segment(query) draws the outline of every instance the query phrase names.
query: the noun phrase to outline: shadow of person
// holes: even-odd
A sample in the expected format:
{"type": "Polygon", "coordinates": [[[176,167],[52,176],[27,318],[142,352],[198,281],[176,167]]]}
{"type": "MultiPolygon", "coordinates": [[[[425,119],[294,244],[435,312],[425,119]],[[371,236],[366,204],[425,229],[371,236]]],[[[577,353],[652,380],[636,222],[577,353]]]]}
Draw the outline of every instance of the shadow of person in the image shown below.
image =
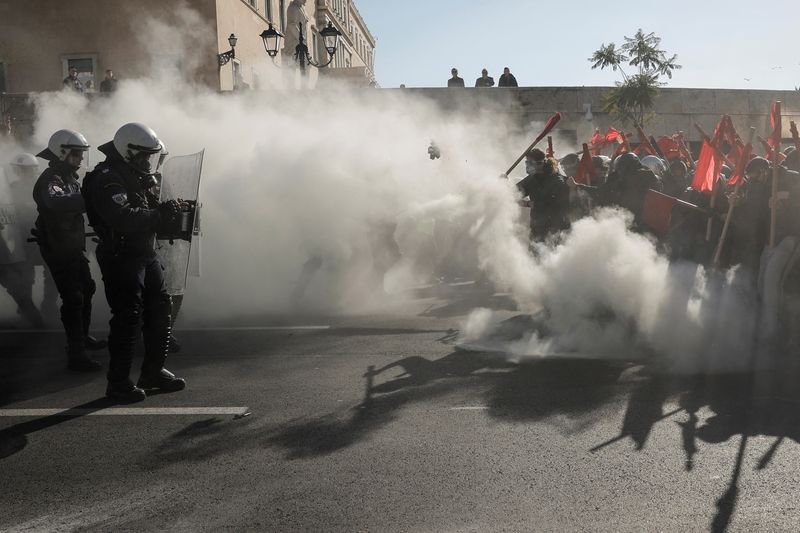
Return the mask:
{"type": "Polygon", "coordinates": [[[20,423],[10,427],[0,430],[0,459],[5,459],[17,453],[26,447],[28,442],[28,435],[46,429],[73,419],[82,417],[94,412],[116,405],[113,401],[106,398],[101,398],[72,408],[67,411],[20,423]]]}

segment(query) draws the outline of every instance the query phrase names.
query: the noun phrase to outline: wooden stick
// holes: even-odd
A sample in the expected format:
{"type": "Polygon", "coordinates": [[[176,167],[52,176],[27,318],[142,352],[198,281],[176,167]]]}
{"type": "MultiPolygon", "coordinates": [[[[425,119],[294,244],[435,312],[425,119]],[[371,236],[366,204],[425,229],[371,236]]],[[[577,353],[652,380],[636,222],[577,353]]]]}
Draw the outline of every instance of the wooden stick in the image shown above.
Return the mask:
{"type": "MultiPolygon", "coordinates": [[[[777,214],[778,207],[777,202],[778,188],[778,184],[780,173],[779,159],[781,138],[779,136],[773,149],[773,160],[772,201],[770,227],[770,237],[769,244],[770,248],[774,247],[776,238],[777,214]]],[[[775,101],[775,110],[778,117],[781,115],[781,101],[775,101]]]]}
{"type": "MultiPolygon", "coordinates": [[[[718,267],[723,247],[727,238],[735,206],[735,202],[730,202],[730,203],[718,244],[715,251],[712,264],[714,268],[718,267]]],[[[734,188],[734,197],[736,197],[740,191],[744,181],[743,176],[734,188]]],[[[752,144],[755,134],[756,129],[752,126],[749,131],[748,141],[747,144],[752,144]]]]}

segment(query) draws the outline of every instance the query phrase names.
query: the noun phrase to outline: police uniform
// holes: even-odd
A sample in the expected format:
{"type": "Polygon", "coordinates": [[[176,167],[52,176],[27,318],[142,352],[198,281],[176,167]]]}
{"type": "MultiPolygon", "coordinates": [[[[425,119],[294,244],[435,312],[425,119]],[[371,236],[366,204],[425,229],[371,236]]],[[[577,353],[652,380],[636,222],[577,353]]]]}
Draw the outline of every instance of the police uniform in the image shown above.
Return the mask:
{"type": "Polygon", "coordinates": [[[108,375],[109,387],[106,394],[123,400],[136,401],[145,397],[138,389],[157,388],[168,390],[181,390],[185,385],[184,381],[165,370],[164,365],[169,347],[171,324],[171,300],[165,286],[163,270],[155,251],[157,230],[164,221],[164,211],[160,211],[157,197],[142,185],[142,174],[124,161],[112,144],[108,143],[99,148],[108,156],[84,179],[84,194],[87,199],[87,215],[100,240],[95,254],[102,272],[106,295],[111,311],[109,342],[110,361],[108,375]],[[136,342],[141,332],[144,340],[145,353],[139,382],[135,388],[129,377],[136,342]]]}
{"type": "Polygon", "coordinates": [[[86,343],[91,320],[92,298],[97,287],[91,276],[88,261],[84,253],[85,249],[84,202],[78,182],[78,176],[73,168],[58,160],[51,160],[48,167],[39,177],[34,187],[33,196],[39,214],[35,224],[37,237],[41,255],[51,274],[62,300],[61,318],[67,338],[67,349],[70,368],[76,370],[96,370],[101,366],[85,355],[86,343]]]}

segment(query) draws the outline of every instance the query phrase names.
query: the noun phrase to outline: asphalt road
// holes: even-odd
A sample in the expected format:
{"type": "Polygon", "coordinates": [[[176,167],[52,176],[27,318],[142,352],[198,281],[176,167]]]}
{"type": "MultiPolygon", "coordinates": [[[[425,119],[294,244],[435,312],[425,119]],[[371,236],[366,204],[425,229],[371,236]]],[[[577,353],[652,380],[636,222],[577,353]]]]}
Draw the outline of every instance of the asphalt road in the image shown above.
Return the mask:
{"type": "Polygon", "coordinates": [[[502,297],[486,298],[471,290],[455,288],[420,300],[404,313],[364,317],[265,318],[259,325],[271,327],[330,326],[324,329],[209,329],[181,332],[184,350],[170,359],[168,367],[188,380],[186,391],[154,396],[132,407],[151,411],[124,415],[103,399],[104,377],[75,375],[63,370],[61,335],[0,331],[0,405],[0,529],[14,531],[233,530],[290,531],[796,531],[800,525],[800,435],[798,373],[790,369],[723,375],[669,375],[645,363],[548,358],[512,364],[500,355],[457,350],[453,342],[463,314],[479,303],[511,310],[502,297]],[[18,409],[60,409],[81,408],[70,416],[19,414],[18,409]],[[216,408],[247,408],[249,416],[209,414],[216,408]],[[197,408],[176,414],[163,409],[197,408]]]}

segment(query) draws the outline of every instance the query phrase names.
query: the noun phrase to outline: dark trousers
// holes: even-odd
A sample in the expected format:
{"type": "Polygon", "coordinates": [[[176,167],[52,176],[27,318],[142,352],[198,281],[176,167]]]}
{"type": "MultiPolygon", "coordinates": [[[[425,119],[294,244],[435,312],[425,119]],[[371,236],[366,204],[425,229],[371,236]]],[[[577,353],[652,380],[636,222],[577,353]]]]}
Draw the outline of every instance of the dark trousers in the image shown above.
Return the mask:
{"type": "Polygon", "coordinates": [[[112,382],[126,381],[129,377],[136,343],[141,333],[144,339],[145,352],[142,373],[156,373],[163,367],[169,346],[171,326],[171,299],[166,291],[162,266],[155,256],[135,256],[120,254],[115,256],[98,247],[97,257],[102,273],[106,296],[111,310],[110,331],[108,340],[110,356],[108,380],[112,382]]]}
{"type": "Polygon", "coordinates": [[[88,333],[91,321],[92,299],[97,286],[91,276],[88,260],[82,252],[67,254],[54,254],[42,247],[41,253],[45,263],[52,277],[62,301],[60,312],[68,343],[67,350],[70,355],[79,355],[83,353],[84,347],[84,340],[88,333]]]}
{"type": "Polygon", "coordinates": [[[18,307],[18,312],[35,327],[44,327],[44,322],[39,310],[33,303],[32,295],[32,291],[34,283],[34,266],[26,262],[21,262],[5,265],[0,265],[0,286],[6,289],[9,294],[14,300],[18,307]]]}

